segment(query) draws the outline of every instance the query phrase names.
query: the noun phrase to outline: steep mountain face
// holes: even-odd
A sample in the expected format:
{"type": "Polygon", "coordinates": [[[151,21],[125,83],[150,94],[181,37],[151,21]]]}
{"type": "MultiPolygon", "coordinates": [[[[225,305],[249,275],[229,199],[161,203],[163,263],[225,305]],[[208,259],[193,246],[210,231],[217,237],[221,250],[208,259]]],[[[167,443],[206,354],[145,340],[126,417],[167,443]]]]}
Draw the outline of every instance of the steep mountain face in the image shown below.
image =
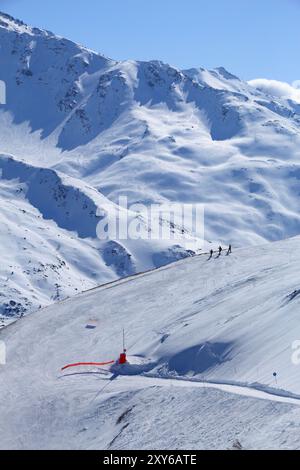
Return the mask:
{"type": "MultiPolygon", "coordinates": [[[[116,62],[48,32],[30,27],[4,14],[0,14],[0,79],[6,83],[8,104],[0,106],[1,216],[3,220],[1,235],[6,261],[1,267],[2,315],[19,313],[100,283],[142,270],[155,267],[189,254],[185,247],[176,245],[170,241],[147,243],[135,240],[122,243],[111,240],[101,243],[96,236],[97,211],[104,205],[115,209],[120,197],[126,195],[130,203],[196,203],[205,205],[205,240],[243,245],[285,238],[299,233],[298,195],[300,190],[299,140],[300,106],[296,103],[266,95],[221,68],[211,71],[200,69],[182,71],[161,62],[116,62]]],[[[199,240],[189,237],[195,252],[199,247],[199,240]]],[[[179,225],[174,231],[183,232],[179,225]]]]}

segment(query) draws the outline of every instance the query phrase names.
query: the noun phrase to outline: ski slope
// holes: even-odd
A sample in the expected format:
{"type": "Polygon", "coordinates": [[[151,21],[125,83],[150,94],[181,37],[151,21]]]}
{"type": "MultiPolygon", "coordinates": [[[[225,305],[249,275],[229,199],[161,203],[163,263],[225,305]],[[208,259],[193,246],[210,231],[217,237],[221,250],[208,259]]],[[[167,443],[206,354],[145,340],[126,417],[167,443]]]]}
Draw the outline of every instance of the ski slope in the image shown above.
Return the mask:
{"type": "Polygon", "coordinates": [[[300,402],[300,382],[299,367],[292,360],[294,342],[299,339],[299,285],[298,274],[300,237],[236,251],[230,256],[214,257],[211,261],[205,256],[189,258],[163,268],[106,285],[41,310],[1,330],[0,339],[7,345],[7,366],[0,366],[0,395],[5,398],[0,402],[0,448],[127,449],[143,448],[148,449],[189,449],[275,448],[290,449],[299,448],[300,402]],[[126,330],[126,342],[130,363],[122,368],[80,368],[61,372],[61,366],[79,361],[107,361],[118,358],[122,348],[122,327],[126,330]],[[85,328],[92,321],[96,329],[85,328]]]}

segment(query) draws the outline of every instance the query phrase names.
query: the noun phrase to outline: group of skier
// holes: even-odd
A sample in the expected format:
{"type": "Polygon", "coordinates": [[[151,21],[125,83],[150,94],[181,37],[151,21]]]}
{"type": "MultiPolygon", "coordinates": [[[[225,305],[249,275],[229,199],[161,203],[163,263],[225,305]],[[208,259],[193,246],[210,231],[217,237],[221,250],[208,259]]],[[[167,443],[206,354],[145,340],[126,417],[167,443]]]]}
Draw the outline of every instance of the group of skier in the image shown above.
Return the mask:
{"type": "MultiPolygon", "coordinates": [[[[223,251],[223,247],[221,246],[219,246],[218,251],[218,257],[220,257],[221,256],[223,251]]],[[[232,252],[232,248],[231,244],[230,244],[227,251],[227,256],[229,256],[232,252]]],[[[214,251],[212,248],[210,251],[210,258],[208,259],[211,259],[213,257],[214,251]]]]}

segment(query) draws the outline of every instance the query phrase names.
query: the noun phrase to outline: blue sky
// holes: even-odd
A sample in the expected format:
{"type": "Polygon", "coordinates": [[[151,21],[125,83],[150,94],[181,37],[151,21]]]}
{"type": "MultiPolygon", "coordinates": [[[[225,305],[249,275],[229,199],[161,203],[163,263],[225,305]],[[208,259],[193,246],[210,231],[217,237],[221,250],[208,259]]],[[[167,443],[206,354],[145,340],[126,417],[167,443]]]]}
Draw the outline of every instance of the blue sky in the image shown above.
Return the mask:
{"type": "Polygon", "coordinates": [[[263,77],[291,82],[300,79],[299,51],[300,39],[300,0],[101,0],[50,0],[0,0],[0,10],[9,13],[30,24],[45,28],[76,41],[115,59],[138,59],[142,60],[159,59],[181,68],[200,66],[211,68],[222,65],[230,71],[245,79],[259,78],[263,77]]]}

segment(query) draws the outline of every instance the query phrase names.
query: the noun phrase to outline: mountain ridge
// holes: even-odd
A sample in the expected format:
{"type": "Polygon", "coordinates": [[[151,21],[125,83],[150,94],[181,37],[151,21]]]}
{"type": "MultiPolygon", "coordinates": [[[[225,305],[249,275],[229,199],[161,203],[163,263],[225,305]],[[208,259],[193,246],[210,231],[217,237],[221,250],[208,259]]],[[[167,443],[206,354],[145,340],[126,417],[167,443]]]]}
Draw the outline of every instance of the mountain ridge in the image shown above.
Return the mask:
{"type": "MultiPolygon", "coordinates": [[[[145,242],[129,241],[125,243],[112,240],[108,252],[116,248],[123,272],[118,263],[111,264],[111,257],[105,250],[99,258],[97,248],[99,243],[94,232],[85,228],[90,225],[86,216],[72,208],[74,219],[61,226],[67,212],[45,211],[41,202],[30,197],[30,180],[22,183],[19,170],[23,164],[51,173],[61,187],[60,175],[64,175],[74,187],[73,194],[86,188],[111,207],[119,207],[119,197],[127,196],[129,207],[135,204],[174,204],[179,212],[183,204],[205,206],[205,243],[208,247],[231,243],[235,246],[253,245],[295,236],[300,233],[298,198],[300,191],[300,105],[293,101],[268,95],[236,77],[221,67],[210,71],[202,68],[183,71],[159,61],[114,61],[49,32],[29,27],[9,16],[0,14],[0,79],[7,84],[7,104],[0,106],[0,150],[2,164],[8,154],[13,156],[14,177],[5,178],[2,171],[1,188],[1,214],[8,231],[3,235],[2,246],[11,246],[9,238],[22,223],[23,213],[14,209],[18,221],[11,221],[11,214],[5,211],[13,198],[15,206],[25,204],[24,210],[37,214],[36,222],[42,220],[43,232],[52,231],[54,239],[64,231],[65,248],[74,239],[72,260],[76,259],[74,251],[82,254],[71,276],[76,287],[82,282],[89,287],[131,273],[153,268],[191,254],[184,246],[177,246],[170,240],[145,246],[145,242]],[[80,237],[86,230],[92,237],[88,240],[80,237]],[[85,272],[97,273],[94,279],[85,272]],[[28,188],[20,192],[23,183],[28,188]]],[[[32,289],[31,274],[21,276],[9,289],[7,284],[13,271],[23,272],[24,252],[19,233],[15,259],[9,259],[1,274],[1,286],[7,303],[23,304],[25,298],[35,305],[31,310],[56,299],[53,289],[43,287],[47,278],[39,280],[41,287],[32,289]]],[[[184,225],[176,227],[177,233],[184,232],[195,254],[202,242],[201,233],[191,237],[184,225]]],[[[39,197],[49,202],[48,187],[43,185],[44,190],[39,197]]],[[[70,288],[58,282],[56,274],[53,286],[57,284],[66,292],[70,288]]],[[[56,265],[57,253],[53,253],[51,264],[56,265]]],[[[48,253],[40,252],[39,258],[48,258],[48,253]]],[[[41,250],[34,241],[32,251],[41,250]]]]}

